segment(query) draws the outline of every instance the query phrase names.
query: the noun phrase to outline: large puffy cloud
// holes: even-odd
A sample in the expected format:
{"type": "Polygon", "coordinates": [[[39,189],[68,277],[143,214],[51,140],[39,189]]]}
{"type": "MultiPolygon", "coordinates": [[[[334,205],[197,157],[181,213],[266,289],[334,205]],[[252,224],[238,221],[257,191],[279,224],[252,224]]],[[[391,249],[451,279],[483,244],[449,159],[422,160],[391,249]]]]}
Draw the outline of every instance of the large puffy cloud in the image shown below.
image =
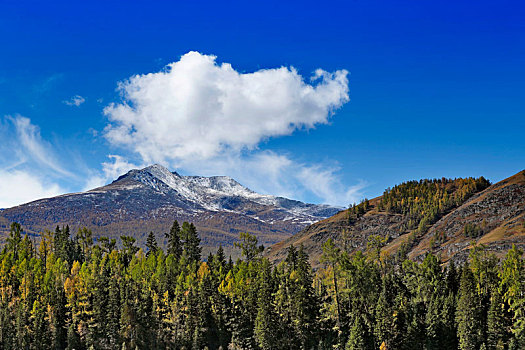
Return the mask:
{"type": "Polygon", "coordinates": [[[332,111],[348,101],[348,90],[347,71],[342,70],[331,73],[321,70],[316,71],[311,84],[306,83],[294,68],[267,69],[245,74],[235,71],[230,64],[217,64],[214,56],[203,55],[197,52],[191,52],[181,57],[180,61],[169,64],[163,72],[135,76],[120,84],[119,88],[124,98],[124,103],[110,105],[104,110],[110,121],[106,131],[106,138],[114,144],[129,147],[140,154],[146,162],[161,162],[172,159],[184,159],[191,158],[208,159],[229,150],[253,149],[262,140],[268,137],[291,134],[296,128],[310,128],[319,123],[326,123],[332,111]]]}
{"type": "MultiPolygon", "coordinates": [[[[295,161],[290,156],[257,149],[263,140],[273,137],[292,134],[296,130],[310,129],[319,124],[326,124],[334,112],[349,100],[347,70],[339,70],[331,73],[320,69],[307,81],[295,69],[285,67],[261,70],[251,73],[239,73],[228,63],[217,64],[215,56],[204,55],[197,52],[189,52],[160,72],[134,76],[118,85],[123,101],[107,106],[104,111],[109,120],[104,135],[110,143],[139,155],[144,165],[157,162],[189,173],[203,175],[229,175],[257,191],[301,199],[309,197],[306,192],[312,193],[321,201],[333,204],[345,205],[359,199],[361,185],[348,188],[343,185],[334,167],[305,164],[295,161]]],[[[125,160],[113,158],[116,167],[125,160]]]]}

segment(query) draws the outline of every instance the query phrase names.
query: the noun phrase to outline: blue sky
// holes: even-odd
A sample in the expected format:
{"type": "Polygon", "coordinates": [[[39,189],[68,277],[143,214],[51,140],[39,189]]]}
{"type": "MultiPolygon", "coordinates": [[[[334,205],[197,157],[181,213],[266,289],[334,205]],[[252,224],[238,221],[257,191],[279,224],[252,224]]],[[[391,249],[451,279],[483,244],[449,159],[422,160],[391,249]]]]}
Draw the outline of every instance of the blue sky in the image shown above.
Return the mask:
{"type": "Polygon", "coordinates": [[[0,145],[0,208],[40,197],[84,189],[105,183],[131,167],[159,162],[183,174],[229,175],[256,190],[316,202],[346,205],[361,198],[379,196],[385,188],[409,179],[444,177],[484,176],[495,182],[522,170],[525,163],[525,6],[518,1],[476,2],[395,1],[253,2],[61,2],[1,1],[0,6],[0,145]],[[217,96],[208,91],[209,86],[195,83],[192,78],[203,69],[210,74],[202,77],[220,88],[217,96]],[[216,106],[206,107],[208,101],[226,95],[229,107],[216,113],[216,106]],[[258,86],[274,86],[281,96],[259,93],[258,86]],[[136,75],[140,78],[117,91],[117,85],[136,75]],[[107,108],[112,105],[132,108],[124,114],[107,108]],[[318,68],[326,73],[323,79],[309,80],[318,68]],[[346,83],[333,74],[348,71],[346,83]],[[170,82],[179,88],[162,89],[164,80],[170,82]],[[198,71],[186,68],[199,61],[198,71]],[[310,97],[304,97],[305,93],[320,86],[310,97]],[[261,73],[259,78],[250,78],[253,72],[261,73]],[[154,83],[145,82],[150,72],[154,83]],[[229,73],[222,63],[232,64],[229,73]],[[165,68],[173,62],[179,69],[165,68]],[[186,97],[188,89],[198,94],[186,97]],[[161,132],[151,129],[157,122],[161,132]],[[128,94],[138,92],[135,100],[128,94]],[[268,100],[268,106],[256,103],[268,100]]]}

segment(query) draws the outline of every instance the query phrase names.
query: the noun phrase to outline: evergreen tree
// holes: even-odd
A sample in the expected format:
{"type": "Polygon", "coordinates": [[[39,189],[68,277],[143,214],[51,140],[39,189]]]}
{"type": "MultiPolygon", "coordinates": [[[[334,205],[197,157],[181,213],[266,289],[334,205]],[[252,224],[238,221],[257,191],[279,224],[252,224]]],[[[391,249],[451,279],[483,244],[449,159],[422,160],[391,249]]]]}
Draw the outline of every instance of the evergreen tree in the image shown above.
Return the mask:
{"type": "Polygon", "coordinates": [[[115,249],[116,245],[116,239],[111,239],[111,240],[107,237],[101,236],[98,240],[102,249],[102,251],[108,254],[112,252],[115,249]]]}
{"type": "Polygon", "coordinates": [[[69,238],[70,234],[69,225],[61,229],[58,225],[55,230],[54,241],[54,248],[56,257],[62,259],[60,260],[67,262],[71,266],[73,262],[71,258],[73,254],[74,249],[72,243],[69,238]]]}
{"type": "Polygon", "coordinates": [[[155,255],[159,249],[158,246],[155,236],[151,230],[147,238],[146,244],[147,252],[146,256],[148,256],[148,258],[151,254],[155,255]]]}
{"type": "Polygon", "coordinates": [[[93,244],[92,231],[85,227],[79,229],[76,236],[77,242],[79,243],[81,252],[82,260],[86,260],[91,254],[91,249],[93,244]]]}
{"type": "Polygon", "coordinates": [[[234,246],[241,249],[241,253],[243,257],[244,257],[246,261],[252,261],[264,250],[264,246],[257,246],[258,242],[256,236],[245,232],[240,232],[240,242],[234,242],[234,246]]]}
{"type": "Polygon", "coordinates": [[[373,349],[368,346],[366,339],[366,327],[362,319],[358,314],[353,319],[348,340],[345,347],[345,350],[362,350],[373,349]]]}
{"type": "Polygon", "coordinates": [[[173,254],[177,260],[182,256],[181,230],[177,220],[175,220],[170,230],[166,235],[167,241],[167,254],[173,254]]]}
{"type": "Polygon", "coordinates": [[[222,244],[220,244],[216,254],[214,258],[214,261],[217,266],[219,266],[224,269],[225,268],[227,263],[226,260],[224,250],[222,246],[222,244]]]}
{"type": "Polygon", "coordinates": [[[487,349],[496,350],[505,349],[510,337],[508,330],[510,326],[507,321],[505,306],[503,299],[498,290],[496,288],[492,294],[488,316],[487,327],[488,331],[487,340],[487,349]]]}
{"type": "Polygon", "coordinates": [[[336,308],[336,323],[338,334],[338,341],[340,347],[343,345],[341,337],[342,327],[342,310],[340,302],[339,290],[338,277],[338,266],[340,255],[340,249],[336,247],[331,237],[323,246],[323,254],[320,261],[328,264],[332,270],[332,278],[334,289],[335,294],[334,296],[336,308]]]}
{"type": "Polygon", "coordinates": [[[441,341],[443,348],[450,349],[458,349],[458,341],[456,325],[456,309],[457,305],[456,300],[456,295],[450,290],[444,302],[443,307],[441,315],[443,328],[443,338],[441,341]]]}
{"type": "Polygon", "coordinates": [[[290,296],[291,318],[294,328],[295,333],[298,338],[302,349],[308,349],[314,347],[317,343],[317,324],[319,317],[319,311],[320,307],[318,299],[313,288],[313,279],[311,267],[308,261],[308,257],[304,250],[303,244],[296,254],[296,260],[295,267],[290,274],[290,296]]]}
{"type": "Polygon", "coordinates": [[[512,336],[509,347],[521,348],[525,348],[525,262],[523,258],[523,253],[514,244],[505,257],[502,263],[502,268],[499,274],[499,289],[512,317],[512,324],[511,328],[512,336]]]}
{"type": "Polygon", "coordinates": [[[456,319],[458,327],[458,331],[459,345],[461,350],[478,350],[483,343],[484,338],[482,332],[483,329],[482,314],[480,307],[480,299],[476,291],[476,285],[473,273],[469,267],[465,266],[462,273],[460,283],[459,297],[457,309],[456,319]]]}
{"type": "Polygon", "coordinates": [[[270,264],[268,260],[264,259],[262,263],[258,284],[259,288],[257,316],[255,322],[255,337],[260,348],[266,350],[281,349],[281,343],[278,334],[278,320],[273,307],[272,296],[271,275],[270,264]]]}
{"type": "Polygon", "coordinates": [[[187,261],[192,262],[199,262],[201,258],[201,254],[200,239],[197,232],[196,227],[192,223],[184,222],[182,226],[181,235],[183,238],[183,254],[187,260],[187,261]]]}
{"type": "Polygon", "coordinates": [[[9,236],[7,239],[7,247],[8,251],[12,252],[14,261],[18,260],[19,247],[21,243],[22,239],[22,233],[23,231],[20,224],[15,222],[13,222],[10,227],[10,231],[9,236]]]}
{"type": "Polygon", "coordinates": [[[136,245],[135,247],[136,239],[130,236],[120,236],[121,239],[123,247],[122,256],[122,260],[125,266],[127,267],[130,263],[132,259],[139,250],[139,249],[136,245]]]}

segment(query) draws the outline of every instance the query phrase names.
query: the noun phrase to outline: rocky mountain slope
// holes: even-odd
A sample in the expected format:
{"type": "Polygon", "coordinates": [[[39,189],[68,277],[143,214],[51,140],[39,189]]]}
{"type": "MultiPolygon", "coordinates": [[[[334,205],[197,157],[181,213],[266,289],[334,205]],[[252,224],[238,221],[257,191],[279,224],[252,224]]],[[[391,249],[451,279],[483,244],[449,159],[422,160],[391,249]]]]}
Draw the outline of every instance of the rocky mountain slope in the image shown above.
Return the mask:
{"type": "Polygon", "coordinates": [[[308,225],[333,215],[342,209],[333,206],[308,204],[280,197],[259,194],[243,186],[231,178],[223,176],[208,177],[192,176],[182,176],[159,165],[153,165],[143,169],[130,171],[109,185],[81,193],[75,193],[39,200],[0,211],[0,229],[5,233],[8,229],[8,223],[14,221],[21,223],[25,230],[35,234],[46,229],[53,230],[58,225],[69,225],[74,233],[77,228],[85,226],[91,229],[96,236],[102,235],[115,238],[121,235],[131,235],[138,239],[139,244],[143,244],[149,231],[153,231],[161,243],[174,220],[194,222],[202,238],[203,252],[216,249],[219,244],[223,244],[227,252],[242,230],[257,235],[261,243],[268,246],[284,239],[299,231],[308,225]]]}
{"type": "MultiPolygon", "coordinates": [[[[386,238],[386,244],[383,248],[383,254],[398,254],[402,251],[413,259],[420,260],[429,251],[439,255],[444,263],[450,260],[463,261],[468,255],[469,248],[473,242],[486,245],[489,250],[500,256],[514,244],[525,251],[525,170],[485,189],[470,187],[471,192],[464,196],[456,196],[458,200],[454,202],[449,199],[458,194],[461,189],[453,183],[458,180],[452,180],[444,185],[440,184],[441,192],[433,192],[433,197],[440,193],[443,197],[436,197],[437,215],[432,208],[418,209],[424,213],[432,212],[433,223],[428,224],[413,225],[414,218],[425,218],[414,210],[395,210],[396,206],[389,208],[384,205],[392,202],[383,196],[370,200],[367,205],[367,210],[356,218],[350,210],[341,211],[334,216],[309,226],[297,234],[267,249],[266,254],[271,260],[277,262],[283,259],[289,246],[302,244],[309,255],[314,266],[318,266],[323,244],[331,237],[344,249],[349,251],[366,250],[370,235],[377,235],[386,238]],[[452,203],[448,208],[443,203],[452,203]]],[[[402,198],[401,203],[424,201],[424,197],[409,193],[407,197],[402,198]]],[[[384,193],[391,195],[394,191],[388,191],[384,193]]],[[[439,185],[431,182],[430,187],[439,185]]]]}

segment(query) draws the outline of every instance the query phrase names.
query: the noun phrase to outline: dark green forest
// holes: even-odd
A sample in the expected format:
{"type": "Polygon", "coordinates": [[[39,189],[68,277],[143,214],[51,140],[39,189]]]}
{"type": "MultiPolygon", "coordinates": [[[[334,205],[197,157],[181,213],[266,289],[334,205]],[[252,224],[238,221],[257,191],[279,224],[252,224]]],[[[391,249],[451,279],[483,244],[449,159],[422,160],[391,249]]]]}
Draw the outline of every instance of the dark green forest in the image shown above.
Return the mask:
{"type": "MultiPolygon", "coordinates": [[[[380,237],[372,237],[367,251],[350,254],[329,241],[324,244],[323,268],[313,271],[302,247],[289,247],[286,260],[274,266],[264,256],[255,236],[242,233],[237,247],[244,257],[232,263],[220,247],[216,253],[201,258],[198,233],[192,224],[175,222],[164,238],[149,234],[146,249],[139,249],[133,237],[122,236],[120,242],[102,237],[95,242],[90,230],[84,228],[72,234],[67,226],[43,233],[37,245],[16,223],[12,223],[9,237],[0,255],[0,349],[419,349],[525,349],[525,272],[522,252],[513,247],[500,262],[482,246],[472,245],[469,258],[464,264],[443,266],[437,256],[428,254],[422,263],[381,255],[380,237]],[[156,242],[162,238],[167,240],[167,246],[162,250],[156,242]]],[[[389,210],[410,210],[410,206],[387,198],[381,203],[389,210]]]]}

